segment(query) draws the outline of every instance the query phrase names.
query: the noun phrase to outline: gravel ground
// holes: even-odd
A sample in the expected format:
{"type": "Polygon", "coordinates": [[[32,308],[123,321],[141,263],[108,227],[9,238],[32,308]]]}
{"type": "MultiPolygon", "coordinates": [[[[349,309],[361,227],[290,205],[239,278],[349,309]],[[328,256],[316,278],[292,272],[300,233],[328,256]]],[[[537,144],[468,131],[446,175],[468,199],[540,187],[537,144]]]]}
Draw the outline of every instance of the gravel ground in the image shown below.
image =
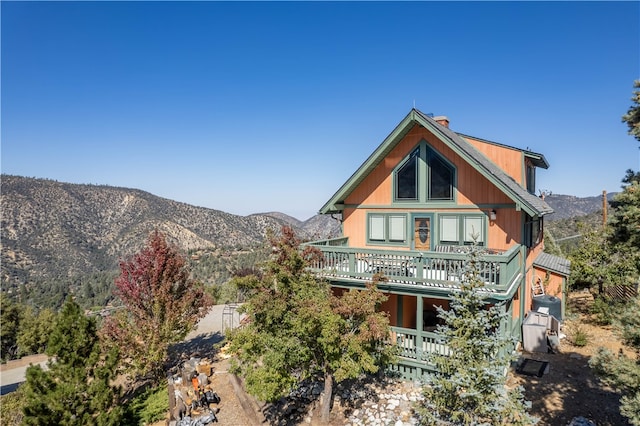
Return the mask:
{"type": "MultiPolygon", "coordinates": [[[[240,316],[233,306],[226,305],[214,305],[210,311],[199,323],[195,331],[189,334],[183,343],[174,348],[175,355],[184,360],[195,357],[212,359],[214,373],[210,379],[215,390],[222,400],[217,407],[221,410],[217,413],[218,425],[225,426],[249,426],[262,424],[264,419],[257,402],[251,397],[244,393],[237,378],[228,372],[229,366],[229,359],[223,354],[214,349],[214,345],[222,341],[224,337],[224,329],[239,326],[240,316]]],[[[164,425],[164,421],[157,424],[164,425]]]]}

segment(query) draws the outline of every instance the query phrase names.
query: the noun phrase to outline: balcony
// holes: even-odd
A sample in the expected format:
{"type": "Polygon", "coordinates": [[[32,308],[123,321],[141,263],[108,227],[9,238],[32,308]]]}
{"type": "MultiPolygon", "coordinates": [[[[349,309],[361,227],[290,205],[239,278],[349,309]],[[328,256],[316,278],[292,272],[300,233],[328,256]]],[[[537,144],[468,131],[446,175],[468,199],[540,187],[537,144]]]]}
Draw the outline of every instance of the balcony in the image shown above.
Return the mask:
{"type": "MultiPolygon", "coordinates": [[[[446,293],[458,287],[464,275],[464,265],[468,257],[468,247],[440,246],[433,251],[393,250],[383,250],[347,247],[347,238],[309,242],[305,244],[322,251],[323,257],[310,263],[310,269],[316,276],[324,278],[335,284],[341,283],[358,287],[371,280],[375,274],[382,274],[388,278],[385,287],[415,292],[446,293]]],[[[480,257],[479,273],[481,278],[485,283],[484,291],[499,299],[510,297],[510,292],[516,288],[522,275],[522,256],[519,245],[504,251],[485,249],[480,257]]]]}

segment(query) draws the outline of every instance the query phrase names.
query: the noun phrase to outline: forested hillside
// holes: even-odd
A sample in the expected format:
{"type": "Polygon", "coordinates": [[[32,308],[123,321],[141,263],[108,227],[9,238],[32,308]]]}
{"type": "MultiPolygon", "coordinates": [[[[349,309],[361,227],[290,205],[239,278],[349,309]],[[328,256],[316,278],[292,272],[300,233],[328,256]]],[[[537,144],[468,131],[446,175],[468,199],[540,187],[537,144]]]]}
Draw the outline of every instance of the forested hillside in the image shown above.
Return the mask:
{"type": "Polygon", "coordinates": [[[165,199],[140,190],[107,186],[71,184],[51,180],[2,175],[2,191],[0,200],[2,207],[2,290],[23,301],[40,306],[59,307],[67,294],[74,294],[84,306],[99,305],[108,300],[114,275],[118,268],[118,262],[140,249],[151,232],[156,229],[164,233],[168,239],[186,253],[191,253],[190,259],[195,263],[202,262],[210,267],[194,267],[195,272],[209,282],[225,280],[232,269],[246,263],[243,259],[262,246],[268,230],[278,231],[284,223],[290,225],[304,238],[315,237],[323,238],[336,232],[336,222],[329,217],[319,219],[326,225],[318,226],[315,218],[309,222],[311,231],[305,230],[305,223],[281,214],[260,214],[240,216],[165,199]]]}
{"type": "MultiPolygon", "coordinates": [[[[283,224],[291,225],[302,239],[320,239],[339,235],[339,221],[329,216],[317,215],[304,222],[278,212],[240,216],[165,199],[140,190],[98,185],[70,184],[51,180],[2,175],[2,227],[1,289],[15,299],[37,306],[60,307],[66,296],[72,293],[83,307],[102,306],[110,300],[114,275],[118,272],[118,262],[138,250],[154,229],[161,231],[188,256],[194,277],[209,285],[223,284],[235,270],[251,266],[258,259],[264,259],[263,245],[268,229],[278,231],[283,224]]],[[[546,199],[556,212],[547,218],[546,225],[556,240],[579,233],[576,222],[582,220],[597,222],[597,216],[602,207],[601,196],[579,198],[567,195],[549,195],[546,199]]],[[[571,241],[559,245],[566,247],[571,241]]]]}

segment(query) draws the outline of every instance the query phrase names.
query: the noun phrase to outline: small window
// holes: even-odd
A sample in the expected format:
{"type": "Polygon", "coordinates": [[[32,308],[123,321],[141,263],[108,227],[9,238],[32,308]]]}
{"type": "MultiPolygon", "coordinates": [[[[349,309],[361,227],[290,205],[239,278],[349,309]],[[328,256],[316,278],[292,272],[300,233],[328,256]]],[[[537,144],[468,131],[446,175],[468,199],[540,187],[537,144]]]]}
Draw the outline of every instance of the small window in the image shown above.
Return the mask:
{"type": "Polygon", "coordinates": [[[368,242],[376,244],[407,244],[407,218],[406,214],[371,213],[368,217],[368,242]]]}
{"type": "Polygon", "coordinates": [[[389,240],[392,242],[404,242],[406,239],[406,215],[390,215],[388,219],[389,223],[389,240]]]}
{"type": "Polygon", "coordinates": [[[458,216],[440,216],[440,243],[458,244],[459,240],[458,231],[458,216]]]}
{"type": "Polygon", "coordinates": [[[535,178],[535,167],[532,163],[527,163],[526,170],[526,183],[527,191],[530,193],[535,194],[536,189],[535,178]]]}
{"type": "Polygon", "coordinates": [[[541,242],[543,231],[543,218],[535,218],[535,219],[528,215],[525,215],[525,228],[524,243],[529,249],[537,245],[541,242]]]}
{"type": "Polygon", "coordinates": [[[471,244],[476,243],[480,245],[484,242],[483,237],[482,227],[483,219],[479,216],[473,216],[469,217],[464,217],[464,244],[471,244]]]}
{"type": "Polygon", "coordinates": [[[486,219],[483,215],[440,215],[439,220],[439,244],[456,245],[470,245],[475,244],[484,246],[486,242],[486,232],[485,223],[486,219]]]}
{"type": "Polygon", "coordinates": [[[370,215],[369,220],[369,239],[373,241],[385,241],[385,217],[382,215],[370,215]]]}

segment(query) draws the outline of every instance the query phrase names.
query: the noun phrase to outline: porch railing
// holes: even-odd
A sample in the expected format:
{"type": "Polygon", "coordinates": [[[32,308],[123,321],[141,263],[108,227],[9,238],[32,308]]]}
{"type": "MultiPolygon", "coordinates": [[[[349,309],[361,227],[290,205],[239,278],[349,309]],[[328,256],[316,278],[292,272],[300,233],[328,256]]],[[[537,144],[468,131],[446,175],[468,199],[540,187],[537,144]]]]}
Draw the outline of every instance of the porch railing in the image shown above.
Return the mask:
{"type": "Polygon", "coordinates": [[[429,354],[433,353],[437,353],[441,355],[450,355],[451,351],[448,346],[440,342],[436,333],[430,332],[424,332],[418,333],[417,330],[398,327],[391,327],[390,340],[389,344],[394,344],[399,348],[398,356],[402,358],[428,363],[429,354]]]}
{"type": "MultiPolygon", "coordinates": [[[[346,238],[307,243],[322,252],[322,257],[311,262],[310,269],[319,276],[336,281],[370,281],[377,272],[386,276],[391,284],[397,284],[448,289],[457,287],[464,275],[464,265],[468,255],[462,246],[459,253],[455,247],[448,251],[382,250],[348,247],[346,238]]],[[[488,250],[480,256],[479,272],[488,292],[503,292],[520,276],[522,261],[519,246],[515,246],[505,252],[500,252],[488,250]]]]}

